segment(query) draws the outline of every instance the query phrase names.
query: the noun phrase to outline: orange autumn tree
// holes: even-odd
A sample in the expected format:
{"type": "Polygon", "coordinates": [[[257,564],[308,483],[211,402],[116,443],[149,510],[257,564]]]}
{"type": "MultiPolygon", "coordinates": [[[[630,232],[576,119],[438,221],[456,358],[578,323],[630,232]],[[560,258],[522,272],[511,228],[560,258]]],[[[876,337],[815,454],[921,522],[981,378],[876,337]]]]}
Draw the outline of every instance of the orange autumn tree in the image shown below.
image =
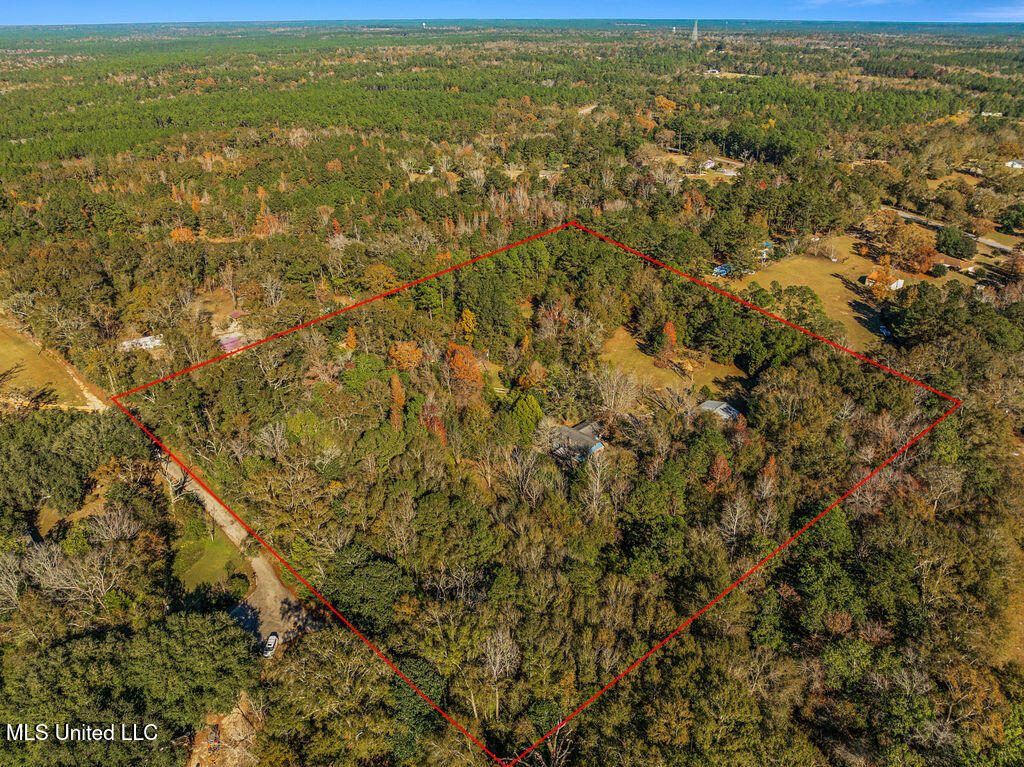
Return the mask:
{"type": "Polygon", "coordinates": [[[677,345],[677,333],[673,323],[670,319],[664,326],[663,331],[666,347],[667,349],[674,350],[677,345]]]}
{"type": "Polygon", "coordinates": [[[463,406],[476,400],[483,388],[483,377],[481,367],[470,347],[451,342],[448,347],[446,354],[446,360],[452,373],[452,386],[457,402],[463,406]]]}
{"type": "Polygon", "coordinates": [[[541,363],[536,360],[533,360],[526,371],[519,377],[518,382],[519,388],[525,390],[539,386],[544,382],[547,376],[547,371],[541,363]]]}
{"type": "Polygon", "coordinates": [[[388,352],[389,360],[394,367],[400,370],[405,371],[411,370],[417,367],[423,359],[423,350],[413,341],[399,341],[392,344],[388,352]]]}
{"type": "Polygon", "coordinates": [[[728,483],[732,476],[732,471],[724,454],[718,453],[712,465],[709,475],[708,488],[714,490],[721,489],[728,483]]]}
{"type": "Polygon", "coordinates": [[[877,301],[883,301],[889,294],[889,286],[892,282],[890,266],[890,258],[888,254],[884,253],[878,259],[879,268],[874,284],[870,287],[873,298],[877,301]]]}
{"type": "Polygon", "coordinates": [[[195,242],[195,234],[191,228],[182,226],[171,230],[170,234],[172,242],[177,244],[195,242]]]}

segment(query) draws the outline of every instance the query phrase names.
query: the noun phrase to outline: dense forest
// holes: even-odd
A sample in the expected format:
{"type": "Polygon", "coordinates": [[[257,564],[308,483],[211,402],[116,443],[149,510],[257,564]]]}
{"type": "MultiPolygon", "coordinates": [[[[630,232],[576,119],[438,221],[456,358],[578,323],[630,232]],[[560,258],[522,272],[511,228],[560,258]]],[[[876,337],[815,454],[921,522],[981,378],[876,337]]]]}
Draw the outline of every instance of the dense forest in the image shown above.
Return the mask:
{"type": "MultiPolygon", "coordinates": [[[[331,312],[333,317],[127,395],[119,402],[179,456],[319,593],[470,734],[501,759],[512,760],[949,409],[947,400],[574,228],[563,229],[372,302],[362,301],[573,220],[844,346],[852,328],[814,288],[760,278],[758,271],[799,258],[828,274],[843,238],[858,238],[848,257],[871,265],[875,285],[849,286],[870,329],[868,357],[962,401],[964,405],[521,761],[530,767],[840,765],[1009,767],[1024,762],[1024,612],[1021,433],[1024,396],[1024,172],[1006,164],[1024,156],[1024,57],[999,35],[743,26],[689,35],[595,25],[428,29],[298,26],[0,30],[0,303],[4,323],[60,355],[107,394],[128,391],[331,312]],[[606,354],[617,332],[674,383],[656,387],[606,354]],[[603,447],[586,457],[565,451],[565,425],[593,423],[603,447]],[[699,405],[725,397],[740,414],[725,419],[699,405]],[[731,370],[731,380],[698,379],[694,369],[731,370]],[[892,269],[915,281],[889,291],[892,269]],[[938,221],[934,232],[896,211],[938,221]]],[[[64,410],[46,388],[26,389],[14,368],[0,371],[0,718],[5,722],[156,722],[155,743],[0,744],[0,765],[56,764],[483,765],[494,762],[425,702],[283,566],[274,572],[313,618],[266,659],[235,609],[257,589],[256,575],[234,564],[194,583],[182,561],[220,535],[200,492],[175,485],[156,447],[123,413],[64,410]],[[214,761],[209,719],[242,706],[252,735],[214,761]]],[[[250,536],[229,555],[241,563],[261,550],[250,536]]]]}

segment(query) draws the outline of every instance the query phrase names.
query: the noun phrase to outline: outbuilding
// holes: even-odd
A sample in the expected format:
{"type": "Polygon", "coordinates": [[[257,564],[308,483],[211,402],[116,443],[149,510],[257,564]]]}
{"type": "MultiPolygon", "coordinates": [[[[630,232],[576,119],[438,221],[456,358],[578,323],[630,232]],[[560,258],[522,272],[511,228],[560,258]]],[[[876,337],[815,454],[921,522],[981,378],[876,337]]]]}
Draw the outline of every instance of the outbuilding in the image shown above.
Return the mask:
{"type": "Polygon", "coordinates": [[[726,402],[714,400],[706,400],[699,405],[700,409],[713,413],[725,422],[730,423],[736,420],[741,414],[736,408],[726,402]]]}

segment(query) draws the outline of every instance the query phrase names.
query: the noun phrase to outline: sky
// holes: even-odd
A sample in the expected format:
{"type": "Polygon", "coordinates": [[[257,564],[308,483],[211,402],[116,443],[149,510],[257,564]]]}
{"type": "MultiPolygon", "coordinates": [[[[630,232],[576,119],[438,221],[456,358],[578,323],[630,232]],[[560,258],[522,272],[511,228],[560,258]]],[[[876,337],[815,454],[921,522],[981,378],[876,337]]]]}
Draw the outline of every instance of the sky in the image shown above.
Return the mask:
{"type": "Polygon", "coordinates": [[[610,2],[599,0],[461,0],[378,0],[371,2],[308,0],[117,0],[44,0],[35,3],[0,0],[0,25],[219,21],[484,18],[590,18],[689,19],[700,16],[724,19],[825,20],[882,21],[1024,22],[1024,0],[817,0],[721,0],[713,5],[706,2],[669,2],[665,0],[619,0],[610,2]]]}

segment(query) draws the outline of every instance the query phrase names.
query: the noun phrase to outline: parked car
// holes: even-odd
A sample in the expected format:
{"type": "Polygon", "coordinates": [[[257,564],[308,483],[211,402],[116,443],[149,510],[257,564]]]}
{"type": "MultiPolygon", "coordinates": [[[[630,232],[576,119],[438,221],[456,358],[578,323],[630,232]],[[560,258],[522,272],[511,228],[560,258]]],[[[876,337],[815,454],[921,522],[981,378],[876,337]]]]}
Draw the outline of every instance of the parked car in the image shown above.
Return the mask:
{"type": "Polygon", "coordinates": [[[279,643],[279,639],[278,634],[275,632],[269,635],[262,651],[262,655],[264,658],[268,658],[272,657],[279,643]]]}

